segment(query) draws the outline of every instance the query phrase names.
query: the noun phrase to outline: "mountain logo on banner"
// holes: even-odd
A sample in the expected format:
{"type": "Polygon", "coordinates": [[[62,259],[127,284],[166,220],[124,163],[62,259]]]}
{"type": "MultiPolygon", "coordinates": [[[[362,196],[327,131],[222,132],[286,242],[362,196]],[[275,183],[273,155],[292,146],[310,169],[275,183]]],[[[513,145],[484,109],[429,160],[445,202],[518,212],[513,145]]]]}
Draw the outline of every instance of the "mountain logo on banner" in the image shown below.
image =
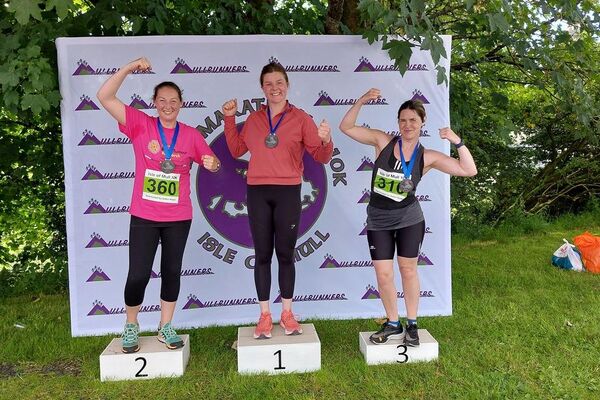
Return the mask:
{"type": "Polygon", "coordinates": [[[375,289],[375,287],[371,285],[367,285],[365,294],[360,298],[363,299],[379,299],[380,297],[380,295],[377,289],[375,289]]]}
{"type": "Polygon", "coordinates": [[[154,102],[149,104],[144,101],[140,95],[134,93],[131,97],[132,100],[129,105],[130,107],[135,108],[140,110],[145,109],[151,109],[155,108],[154,102]]]}
{"type": "MultiPolygon", "coordinates": [[[[116,67],[94,68],[90,66],[86,60],[79,59],[77,63],[77,67],[72,75],[75,76],[100,75],[111,75],[117,72],[120,68],[116,67]]],[[[150,71],[135,71],[134,74],[154,74],[154,72],[150,71]]]]}
{"type": "Polygon", "coordinates": [[[277,58],[273,56],[269,58],[269,63],[275,63],[279,64],[283,66],[286,72],[340,72],[337,65],[312,65],[308,64],[300,65],[285,65],[279,62],[277,58]]]}
{"type": "MultiPolygon", "coordinates": [[[[396,65],[392,64],[382,65],[375,65],[371,64],[369,60],[365,57],[360,57],[358,66],[355,68],[354,72],[386,72],[399,71],[399,69],[396,65]]],[[[430,71],[425,64],[409,64],[407,70],[408,71],[430,71]]]]}
{"type": "Polygon", "coordinates": [[[250,72],[246,65],[237,65],[215,66],[209,66],[191,67],[187,64],[185,60],[181,58],[177,58],[175,61],[175,67],[171,70],[170,74],[191,74],[214,73],[245,73],[250,72]]]}
{"type": "Polygon", "coordinates": [[[104,273],[102,269],[100,267],[94,266],[92,269],[92,273],[88,278],[86,281],[87,282],[111,281],[109,280],[111,280],[106,273],[104,273]]]}
{"type": "MultiPolygon", "coordinates": [[[[210,275],[214,275],[214,273],[211,268],[182,268],[180,275],[181,276],[193,276],[210,275]]],[[[157,273],[153,271],[155,270],[151,270],[151,274],[150,278],[152,279],[156,279],[161,277],[161,273],[160,271],[157,273]]]]}
{"type": "Polygon", "coordinates": [[[328,268],[339,268],[341,267],[339,263],[329,254],[326,254],[325,259],[325,260],[321,265],[319,268],[321,269],[328,268]]]}
{"type": "MultiPolygon", "coordinates": [[[[326,301],[341,301],[348,300],[345,293],[335,293],[331,294],[319,294],[299,295],[295,295],[292,300],[293,302],[326,301]]],[[[281,295],[280,293],[272,303],[282,303],[281,295]]]]}
{"type": "MultiPolygon", "coordinates": [[[[352,105],[356,103],[357,99],[332,99],[327,92],[323,90],[319,92],[319,96],[317,100],[314,104],[314,106],[325,106],[352,105]]],[[[363,105],[388,105],[388,104],[385,98],[379,98],[369,101],[363,105]]]]}
{"type": "Polygon", "coordinates": [[[429,259],[425,253],[421,252],[419,255],[417,264],[423,266],[429,266],[434,265],[432,261],[429,259]]]}
{"type": "Polygon", "coordinates": [[[97,200],[92,198],[88,201],[89,205],[87,209],[82,213],[87,215],[92,214],[97,214],[118,213],[124,213],[129,212],[129,206],[115,206],[105,207],[101,204],[97,200]]]}
{"type": "MultiPolygon", "coordinates": [[[[248,167],[248,161],[241,159],[234,159],[229,151],[224,134],[221,133],[209,146],[222,163],[222,169],[216,175],[203,168],[198,168],[196,180],[197,198],[201,209],[205,217],[211,226],[218,231],[221,236],[238,245],[251,249],[253,245],[248,219],[246,199],[246,174],[248,167]]],[[[298,237],[302,237],[313,225],[319,217],[323,209],[327,195],[327,177],[324,165],[317,162],[305,151],[303,157],[304,170],[301,186],[301,216],[298,231],[298,237]]],[[[243,126],[243,122],[236,125],[239,133],[243,126]]]]}
{"type": "Polygon", "coordinates": [[[190,309],[193,309],[204,308],[204,307],[203,303],[199,301],[195,295],[191,294],[187,296],[187,300],[186,304],[181,308],[186,310],[190,309]]]}
{"type": "Polygon", "coordinates": [[[128,246],[128,240],[111,240],[107,242],[102,238],[100,234],[93,232],[91,236],[91,239],[85,247],[86,248],[98,248],[113,247],[117,247],[128,246]]]}
{"type": "Polygon", "coordinates": [[[105,307],[101,301],[96,300],[93,302],[93,306],[92,309],[88,312],[87,316],[104,315],[109,315],[110,311],[105,307]]]}
{"type": "Polygon", "coordinates": [[[95,166],[88,164],[86,173],[84,175],[81,180],[91,180],[114,179],[129,179],[134,178],[135,174],[134,172],[121,172],[101,173],[95,166]]]}
{"type": "Polygon", "coordinates": [[[364,226],[364,227],[359,234],[359,236],[362,236],[367,235],[367,224],[365,221],[364,226]]]}
{"type": "Polygon", "coordinates": [[[371,194],[370,190],[366,189],[364,189],[362,190],[362,194],[361,196],[357,202],[359,204],[364,204],[369,203],[371,194]]]}
{"type": "Polygon", "coordinates": [[[132,142],[125,136],[117,138],[108,138],[98,139],[92,131],[85,129],[82,133],[83,137],[79,143],[78,142],[78,146],[103,145],[125,144],[129,144],[132,142]]]}
{"type": "Polygon", "coordinates": [[[181,308],[185,310],[204,308],[219,307],[235,306],[244,305],[249,305],[258,304],[257,298],[244,298],[221,300],[216,300],[201,302],[194,294],[187,295],[187,303],[181,308]]]}
{"type": "Polygon", "coordinates": [[[83,94],[80,98],[81,102],[75,110],[76,111],[95,110],[99,110],[99,107],[91,100],[89,96],[83,94]]]}
{"type": "Polygon", "coordinates": [[[355,170],[358,171],[373,171],[374,165],[373,161],[371,161],[371,159],[365,156],[361,159],[361,163],[357,169],[355,170]]]}
{"type": "Polygon", "coordinates": [[[424,96],[420,90],[415,89],[413,92],[413,96],[412,96],[411,100],[417,100],[423,103],[424,104],[430,104],[429,100],[424,96]]]}
{"type": "Polygon", "coordinates": [[[372,260],[354,261],[343,261],[339,262],[329,254],[326,254],[325,261],[321,264],[320,269],[333,269],[342,268],[365,267],[372,267],[373,265],[372,260]]]}

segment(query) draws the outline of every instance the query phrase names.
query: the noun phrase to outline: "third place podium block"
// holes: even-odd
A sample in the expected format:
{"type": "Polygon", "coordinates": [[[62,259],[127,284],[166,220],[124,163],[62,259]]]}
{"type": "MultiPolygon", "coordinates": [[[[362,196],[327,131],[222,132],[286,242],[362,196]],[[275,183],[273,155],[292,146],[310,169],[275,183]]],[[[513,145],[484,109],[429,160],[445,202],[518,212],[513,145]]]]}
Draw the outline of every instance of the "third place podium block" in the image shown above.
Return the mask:
{"type": "Polygon", "coordinates": [[[238,372],[243,374],[254,373],[263,373],[274,374],[307,372],[319,370],[321,365],[321,344],[313,324],[301,324],[303,334],[286,336],[279,325],[273,325],[272,338],[258,340],[253,338],[254,327],[238,327],[237,355],[238,363],[238,372]]]}
{"type": "Polygon", "coordinates": [[[438,343],[426,329],[419,329],[418,332],[420,340],[420,346],[414,347],[404,345],[403,339],[391,339],[383,344],[373,344],[369,339],[370,335],[375,332],[359,332],[359,341],[360,351],[363,353],[366,363],[370,365],[386,363],[403,363],[431,361],[438,358],[438,343]]]}

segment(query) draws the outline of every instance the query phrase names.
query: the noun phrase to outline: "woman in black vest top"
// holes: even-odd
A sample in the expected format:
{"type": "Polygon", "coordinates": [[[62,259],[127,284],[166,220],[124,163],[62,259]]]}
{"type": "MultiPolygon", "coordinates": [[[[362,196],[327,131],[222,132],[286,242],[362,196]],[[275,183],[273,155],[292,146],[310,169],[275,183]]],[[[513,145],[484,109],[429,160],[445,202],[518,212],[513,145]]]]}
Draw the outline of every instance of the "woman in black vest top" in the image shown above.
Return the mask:
{"type": "Polygon", "coordinates": [[[475,163],[469,151],[457,134],[448,127],[440,129],[440,137],[450,141],[457,150],[459,158],[450,157],[440,152],[424,148],[419,142],[420,133],[426,119],[425,110],[421,102],[412,100],[404,102],[397,111],[401,137],[389,135],[383,131],[355,125],[361,106],[380,97],[380,89],[370,89],[348,110],[339,127],[345,134],[361,143],[374,146],[376,159],[371,182],[371,197],[367,211],[367,234],[371,256],[377,276],[378,288],[388,319],[377,332],[370,336],[370,340],[376,344],[384,343],[389,339],[402,337],[403,329],[398,317],[397,294],[394,282],[393,259],[396,250],[407,313],[407,325],[404,341],[406,345],[419,346],[419,340],[416,320],[420,289],[417,267],[418,257],[425,230],[424,216],[415,195],[416,188],[422,176],[433,169],[455,176],[474,176],[477,172],[475,163]]]}

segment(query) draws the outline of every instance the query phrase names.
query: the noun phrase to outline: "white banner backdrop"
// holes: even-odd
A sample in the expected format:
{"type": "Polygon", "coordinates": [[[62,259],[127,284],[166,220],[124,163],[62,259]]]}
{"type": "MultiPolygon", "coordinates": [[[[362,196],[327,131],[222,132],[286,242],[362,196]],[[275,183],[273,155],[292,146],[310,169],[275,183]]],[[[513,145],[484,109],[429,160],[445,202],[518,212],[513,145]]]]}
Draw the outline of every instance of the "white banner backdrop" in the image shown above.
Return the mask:
{"type": "MultiPolygon", "coordinates": [[[[374,154],[373,148],[355,142],[339,131],[338,125],[351,104],[371,87],[382,89],[382,100],[363,107],[357,122],[398,135],[397,110],[402,101],[416,97],[425,103],[428,118],[421,135],[422,145],[449,154],[449,142],[440,140],[437,129],[449,125],[449,87],[436,84],[436,72],[429,52],[415,50],[408,70],[402,78],[385,52],[356,36],[258,36],[193,36],[97,38],[58,38],[58,51],[65,174],[71,324],[73,336],[120,332],[124,323],[123,290],[128,268],[128,212],[134,176],[133,153],[128,139],[118,131],[117,124],[100,105],[94,95],[108,76],[130,60],[144,56],[152,62],[152,73],[129,75],[118,94],[122,101],[156,116],[151,98],[154,86],[163,80],[174,81],[183,89],[184,104],[178,119],[199,129],[224,164],[220,172],[214,175],[196,166],[191,170],[194,217],[183,262],[181,289],[173,324],[178,327],[255,323],[259,314],[253,278],[253,252],[245,205],[245,183],[242,172],[247,166],[247,155],[235,161],[226,149],[220,107],[228,98],[238,98],[239,124],[265,100],[258,81],[262,66],[275,59],[285,67],[290,78],[289,101],[312,115],[317,124],[324,118],[331,124],[335,150],[329,165],[318,164],[305,154],[302,218],[296,252],[296,279],[294,310],[302,318],[364,318],[384,315],[369,254],[365,229],[366,213],[374,154]]],[[[449,177],[434,170],[422,179],[417,194],[426,218],[427,229],[419,261],[421,295],[419,315],[451,315],[450,220],[449,177]]],[[[142,330],[155,330],[159,320],[160,245],[139,319],[142,330]]],[[[275,318],[280,313],[276,261],[274,256],[271,299],[275,318]]],[[[396,268],[400,314],[405,314],[399,274],[396,268]]],[[[445,53],[450,54],[450,37],[444,37],[445,53]]],[[[449,59],[442,63],[449,71],[449,59]]]]}

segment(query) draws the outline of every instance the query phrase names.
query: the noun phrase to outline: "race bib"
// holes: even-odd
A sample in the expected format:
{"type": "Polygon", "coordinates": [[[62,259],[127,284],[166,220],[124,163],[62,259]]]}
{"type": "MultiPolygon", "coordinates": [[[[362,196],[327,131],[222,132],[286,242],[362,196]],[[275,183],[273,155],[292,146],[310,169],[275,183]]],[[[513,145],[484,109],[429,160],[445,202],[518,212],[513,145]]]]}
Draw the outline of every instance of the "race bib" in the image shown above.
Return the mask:
{"type": "Polygon", "coordinates": [[[180,174],[172,173],[169,174],[149,169],[146,169],[145,173],[142,199],[164,203],[178,203],[179,198],[180,174]]]}
{"type": "Polygon", "coordinates": [[[404,180],[404,174],[399,172],[389,172],[378,168],[375,179],[374,186],[374,192],[385,197],[397,202],[400,202],[407,197],[408,193],[403,191],[400,187],[402,180],[404,180]]]}

